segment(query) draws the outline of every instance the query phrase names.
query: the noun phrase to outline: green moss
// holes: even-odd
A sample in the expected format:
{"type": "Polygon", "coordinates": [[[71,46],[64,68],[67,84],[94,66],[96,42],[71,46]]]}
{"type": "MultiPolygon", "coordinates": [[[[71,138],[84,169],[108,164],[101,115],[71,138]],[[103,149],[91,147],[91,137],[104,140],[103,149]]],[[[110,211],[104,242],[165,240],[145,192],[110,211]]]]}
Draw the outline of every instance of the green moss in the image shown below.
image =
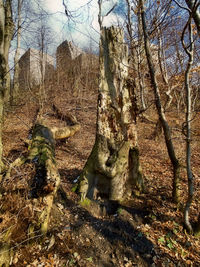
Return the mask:
{"type": "Polygon", "coordinates": [[[71,190],[72,192],[76,192],[78,188],[78,183],[74,185],[71,190]]]}
{"type": "Polygon", "coordinates": [[[89,206],[91,204],[91,200],[87,198],[86,198],[78,203],[80,204],[80,205],[84,207],[87,206],[89,206]]]}
{"type": "Polygon", "coordinates": [[[42,164],[46,162],[46,161],[49,157],[47,153],[47,151],[43,151],[43,152],[40,157],[40,164],[42,164]]]}

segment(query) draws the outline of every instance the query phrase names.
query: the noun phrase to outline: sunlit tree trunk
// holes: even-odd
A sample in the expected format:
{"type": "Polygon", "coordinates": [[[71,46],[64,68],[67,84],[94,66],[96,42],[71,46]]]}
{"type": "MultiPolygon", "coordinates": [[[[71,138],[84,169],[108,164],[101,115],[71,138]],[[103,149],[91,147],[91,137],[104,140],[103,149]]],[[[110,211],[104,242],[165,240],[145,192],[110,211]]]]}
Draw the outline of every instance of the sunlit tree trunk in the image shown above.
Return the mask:
{"type": "MultiPolygon", "coordinates": [[[[9,41],[9,25],[13,26],[12,22],[11,17],[8,16],[8,14],[13,15],[9,12],[11,12],[11,3],[10,1],[6,1],[0,0],[0,172],[1,174],[3,168],[2,155],[3,148],[2,141],[2,134],[3,114],[4,100],[6,89],[7,77],[6,72],[7,74],[8,58],[8,47],[10,46],[9,41]]],[[[6,267],[10,265],[10,251],[9,246],[8,239],[10,235],[9,230],[8,230],[7,234],[4,239],[5,245],[0,246],[0,266],[4,266],[6,267]]],[[[0,176],[0,180],[1,182],[1,178],[0,176]]]]}
{"type": "Polygon", "coordinates": [[[173,190],[172,195],[173,201],[177,203],[179,202],[180,194],[180,164],[176,156],[174,148],[172,141],[171,132],[171,130],[166,119],[163,107],[161,101],[160,93],[157,80],[156,77],[156,72],[154,67],[153,62],[150,46],[149,38],[147,32],[145,16],[144,5],[144,0],[140,0],[139,2],[140,4],[142,20],[144,38],[145,50],[148,64],[151,81],[153,89],[154,89],[155,101],[156,106],[159,117],[164,133],[165,140],[168,153],[170,159],[173,167],[173,190]]]}
{"type": "Polygon", "coordinates": [[[80,192],[83,201],[86,196],[91,199],[98,196],[107,198],[111,200],[120,200],[130,195],[134,184],[139,190],[143,190],[143,181],[139,161],[139,156],[137,144],[136,117],[134,108],[135,106],[134,98],[129,89],[127,81],[128,75],[128,47],[124,43],[122,29],[111,27],[101,29],[100,50],[100,78],[99,85],[98,108],[97,128],[96,139],[94,146],[82,173],[80,180],[80,192]]]}
{"type": "Polygon", "coordinates": [[[18,64],[20,53],[21,35],[21,14],[22,4],[22,0],[18,0],[17,20],[17,47],[15,52],[14,63],[14,72],[13,83],[12,100],[15,100],[18,95],[19,91],[19,64],[18,64]]]}
{"type": "Polygon", "coordinates": [[[192,27],[191,22],[191,18],[188,24],[189,34],[189,43],[190,41],[189,48],[184,42],[184,35],[186,28],[185,26],[185,28],[182,35],[182,42],[184,49],[188,56],[188,61],[187,68],[185,72],[185,81],[186,103],[186,165],[187,169],[188,187],[188,196],[184,212],[184,219],[185,225],[188,231],[191,233],[193,232],[193,229],[190,223],[189,216],[189,211],[193,198],[194,191],[193,176],[191,166],[191,98],[190,77],[190,71],[192,67],[193,61],[194,46],[193,39],[192,27]]]}
{"type": "Polygon", "coordinates": [[[4,93],[4,101],[8,102],[10,98],[10,74],[8,61],[10,45],[13,35],[14,29],[14,25],[12,17],[12,2],[11,0],[7,0],[4,5],[5,13],[5,27],[4,46],[4,53],[6,65],[6,89],[4,93]]]}
{"type": "Polygon", "coordinates": [[[5,79],[6,73],[6,61],[4,51],[4,46],[5,28],[5,11],[4,7],[3,0],[0,0],[0,173],[2,170],[3,165],[2,160],[2,152],[3,148],[2,143],[2,131],[3,115],[3,111],[4,95],[6,83],[6,77],[5,79]]]}
{"type": "Polygon", "coordinates": [[[139,109],[142,111],[146,110],[146,106],[144,98],[144,80],[141,65],[142,67],[142,62],[144,58],[143,55],[143,51],[144,47],[143,42],[143,38],[141,32],[142,31],[141,24],[141,17],[139,13],[137,17],[138,19],[138,38],[137,42],[134,36],[132,18],[131,14],[133,11],[131,7],[131,2],[130,0],[126,0],[127,6],[127,24],[126,26],[130,42],[130,57],[134,73],[134,82],[136,86],[135,91],[135,92],[137,99],[139,109]]]}
{"type": "Polygon", "coordinates": [[[140,102],[141,108],[142,110],[146,110],[145,97],[144,87],[145,87],[144,81],[144,77],[142,67],[142,63],[144,60],[144,40],[142,32],[142,26],[141,17],[141,13],[139,12],[137,13],[138,25],[138,45],[137,49],[138,57],[138,69],[137,67],[138,73],[139,82],[140,94],[140,102]]]}

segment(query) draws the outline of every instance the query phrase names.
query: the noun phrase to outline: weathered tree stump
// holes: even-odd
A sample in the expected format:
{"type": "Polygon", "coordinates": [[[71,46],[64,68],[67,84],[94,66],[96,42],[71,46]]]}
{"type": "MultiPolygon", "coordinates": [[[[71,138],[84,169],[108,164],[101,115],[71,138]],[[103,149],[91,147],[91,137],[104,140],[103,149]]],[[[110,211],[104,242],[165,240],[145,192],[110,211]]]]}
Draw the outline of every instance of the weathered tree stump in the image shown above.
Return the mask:
{"type": "Polygon", "coordinates": [[[134,185],[139,190],[143,190],[143,179],[139,162],[139,155],[137,143],[135,100],[127,83],[128,73],[128,46],[124,44],[123,35],[123,31],[118,28],[111,27],[109,28],[103,28],[101,33],[100,48],[100,77],[98,103],[98,114],[96,140],[94,146],[82,173],[80,179],[79,190],[83,201],[87,197],[92,199],[98,196],[107,198],[111,200],[120,200],[130,195],[134,185]]]}

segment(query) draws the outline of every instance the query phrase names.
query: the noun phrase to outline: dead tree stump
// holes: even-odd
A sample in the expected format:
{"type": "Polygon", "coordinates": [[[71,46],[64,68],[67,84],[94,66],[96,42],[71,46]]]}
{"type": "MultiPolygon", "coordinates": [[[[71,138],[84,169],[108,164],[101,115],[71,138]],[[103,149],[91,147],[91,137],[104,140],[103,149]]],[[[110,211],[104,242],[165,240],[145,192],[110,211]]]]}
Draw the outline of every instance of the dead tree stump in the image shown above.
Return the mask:
{"type": "Polygon", "coordinates": [[[95,144],[90,155],[80,178],[80,185],[79,189],[83,201],[86,196],[91,199],[98,196],[112,200],[120,200],[125,198],[130,195],[134,185],[141,191],[143,188],[143,179],[139,162],[139,153],[137,143],[136,114],[135,107],[135,99],[127,83],[128,73],[128,46],[124,44],[123,33],[122,29],[111,27],[102,29],[100,43],[100,76],[98,102],[98,113],[96,139],[95,144]]]}

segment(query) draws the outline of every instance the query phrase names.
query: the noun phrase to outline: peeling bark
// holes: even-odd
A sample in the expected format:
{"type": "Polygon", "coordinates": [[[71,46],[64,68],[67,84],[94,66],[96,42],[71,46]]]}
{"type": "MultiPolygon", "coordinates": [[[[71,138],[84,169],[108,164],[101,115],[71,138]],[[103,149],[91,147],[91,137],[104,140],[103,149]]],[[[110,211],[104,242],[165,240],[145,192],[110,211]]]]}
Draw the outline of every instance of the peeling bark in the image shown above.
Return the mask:
{"type": "Polygon", "coordinates": [[[111,27],[102,29],[100,43],[100,74],[98,104],[97,129],[95,144],[85,166],[80,179],[79,189],[82,201],[87,197],[92,199],[98,197],[104,197],[113,200],[120,200],[130,195],[135,184],[138,190],[142,191],[143,187],[143,179],[139,163],[139,153],[135,153],[136,149],[138,151],[137,145],[136,114],[134,108],[134,99],[127,85],[128,69],[128,47],[124,43],[122,29],[111,27]]]}

